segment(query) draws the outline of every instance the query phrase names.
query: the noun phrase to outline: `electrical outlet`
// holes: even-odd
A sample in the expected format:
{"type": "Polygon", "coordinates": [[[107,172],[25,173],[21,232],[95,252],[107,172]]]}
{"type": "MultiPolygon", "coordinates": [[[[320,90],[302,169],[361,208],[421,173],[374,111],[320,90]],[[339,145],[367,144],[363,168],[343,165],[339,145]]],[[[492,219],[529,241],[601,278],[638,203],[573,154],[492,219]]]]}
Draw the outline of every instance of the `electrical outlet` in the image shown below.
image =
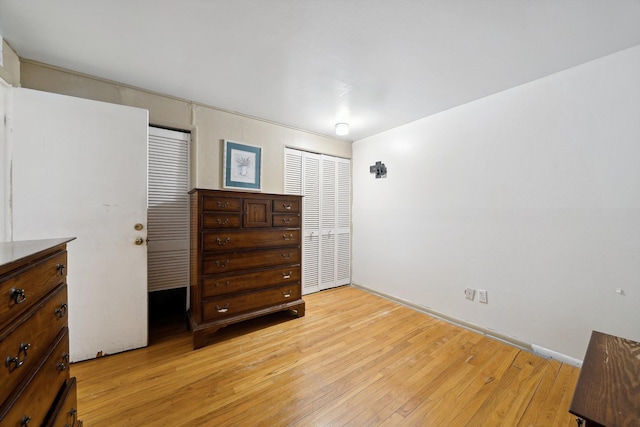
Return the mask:
{"type": "Polygon", "coordinates": [[[475,289],[471,288],[466,288],[464,292],[465,293],[465,297],[469,300],[471,300],[473,301],[475,293],[475,289]]]}
{"type": "Polygon", "coordinates": [[[488,303],[487,296],[487,291],[482,289],[478,289],[478,297],[479,297],[478,301],[482,303],[488,303]]]}

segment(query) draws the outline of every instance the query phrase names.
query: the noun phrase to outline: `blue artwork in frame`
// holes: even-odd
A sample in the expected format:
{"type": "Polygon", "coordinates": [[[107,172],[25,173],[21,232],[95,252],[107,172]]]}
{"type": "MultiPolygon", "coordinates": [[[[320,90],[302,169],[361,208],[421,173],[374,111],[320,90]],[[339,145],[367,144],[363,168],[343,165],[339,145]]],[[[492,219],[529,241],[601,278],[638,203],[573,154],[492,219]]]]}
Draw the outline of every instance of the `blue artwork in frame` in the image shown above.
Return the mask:
{"type": "Polygon", "coordinates": [[[232,188],[261,191],[261,162],[262,148],[260,147],[239,143],[228,140],[224,140],[224,145],[223,184],[225,188],[232,188]]]}

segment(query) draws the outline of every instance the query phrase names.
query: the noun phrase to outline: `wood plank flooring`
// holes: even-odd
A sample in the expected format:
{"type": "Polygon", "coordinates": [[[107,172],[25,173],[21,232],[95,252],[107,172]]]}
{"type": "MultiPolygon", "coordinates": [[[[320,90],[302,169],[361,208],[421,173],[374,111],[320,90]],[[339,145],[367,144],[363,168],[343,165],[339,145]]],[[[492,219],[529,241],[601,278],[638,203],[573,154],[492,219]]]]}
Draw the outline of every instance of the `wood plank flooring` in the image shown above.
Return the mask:
{"type": "Polygon", "coordinates": [[[149,347],[72,365],[71,375],[78,378],[78,413],[87,426],[473,426],[576,426],[575,419],[567,411],[580,370],[572,366],[544,359],[349,286],[305,296],[307,307],[306,317],[296,319],[284,312],[223,328],[211,338],[207,346],[194,351],[190,334],[182,321],[151,330],[149,347]]]}

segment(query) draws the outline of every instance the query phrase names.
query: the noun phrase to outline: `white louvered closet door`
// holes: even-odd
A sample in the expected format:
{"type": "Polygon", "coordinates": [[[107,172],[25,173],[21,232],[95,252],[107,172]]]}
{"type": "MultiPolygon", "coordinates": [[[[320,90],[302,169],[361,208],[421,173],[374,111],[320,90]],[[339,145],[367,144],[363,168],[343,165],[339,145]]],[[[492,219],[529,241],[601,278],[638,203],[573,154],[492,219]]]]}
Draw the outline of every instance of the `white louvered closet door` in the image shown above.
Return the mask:
{"type": "Polygon", "coordinates": [[[335,159],[326,156],[322,156],[321,183],[321,247],[319,264],[320,266],[320,290],[327,289],[335,286],[336,246],[336,166],[335,159]]]}
{"type": "Polygon", "coordinates": [[[302,272],[302,286],[303,294],[313,293],[320,290],[319,256],[320,252],[320,155],[309,153],[303,153],[303,215],[302,219],[303,229],[302,251],[303,255],[302,272]]]}
{"type": "Polygon", "coordinates": [[[320,277],[319,268],[320,246],[320,155],[305,152],[293,149],[285,148],[285,194],[303,195],[302,224],[303,237],[302,242],[302,291],[303,295],[319,291],[320,277]]]}
{"type": "Polygon", "coordinates": [[[351,254],[350,246],[351,240],[351,219],[350,215],[351,199],[351,164],[349,159],[336,158],[336,220],[336,271],[335,286],[347,285],[351,282],[350,278],[351,254]]]}
{"type": "Polygon", "coordinates": [[[189,157],[190,134],[161,128],[149,127],[148,162],[148,292],[185,287],[189,284],[189,157]]]}
{"type": "Polygon", "coordinates": [[[285,193],[303,195],[303,258],[302,267],[303,271],[302,282],[303,294],[306,294],[350,283],[350,160],[300,151],[292,149],[285,149],[285,193]]]}

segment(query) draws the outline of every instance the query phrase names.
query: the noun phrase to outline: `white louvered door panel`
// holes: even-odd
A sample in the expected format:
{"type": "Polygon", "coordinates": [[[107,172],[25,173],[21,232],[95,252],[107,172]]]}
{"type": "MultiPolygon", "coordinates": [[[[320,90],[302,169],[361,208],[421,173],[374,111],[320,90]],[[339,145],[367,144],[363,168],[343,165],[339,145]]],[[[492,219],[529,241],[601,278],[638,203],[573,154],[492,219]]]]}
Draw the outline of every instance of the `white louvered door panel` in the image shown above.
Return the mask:
{"type": "Polygon", "coordinates": [[[305,152],[286,148],[285,153],[285,193],[290,194],[303,194],[303,244],[302,281],[303,295],[321,290],[350,283],[350,264],[351,254],[350,249],[351,237],[350,230],[351,182],[350,160],[305,152]]]}
{"type": "Polygon", "coordinates": [[[336,238],[335,233],[329,231],[327,234],[323,234],[321,238],[320,263],[320,290],[328,289],[336,286],[335,283],[335,269],[336,263],[335,254],[336,244],[335,246],[336,238]]]}
{"type": "Polygon", "coordinates": [[[298,195],[304,195],[302,186],[303,178],[303,156],[301,151],[285,148],[285,194],[298,195]]]}
{"type": "Polygon", "coordinates": [[[309,153],[304,153],[303,158],[303,186],[304,190],[303,205],[303,260],[302,267],[303,277],[302,286],[303,294],[320,291],[320,274],[319,270],[320,250],[320,156],[309,153]]]}
{"type": "Polygon", "coordinates": [[[189,282],[189,156],[190,134],[176,131],[149,127],[148,161],[148,292],[184,287],[188,287],[189,282]]]}
{"type": "Polygon", "coordinates": [[[350,267],[351,263],[350,238],[351,234],[350,225],[351,218],[350,214],[351,200],[351,178],[350,160],[346,159],[336,159],[337,175],[337,181],[336,186],[337,192],[336,215],[336,224],[337,228],[336,235],[336,286],[344,285],[350,283],[350,267]]]}
{"type": "Polygon", "coordinates": [[[336,228],[336,162],[334,158],[327,156],[321,156],[322,165],[321,176],[321,240],[320,273],[321,278],[320,287],[321,290],[331,288],[335,286],[336,270],[335,272],[336,228]]]}
{"type": "Polygon", "coordinates": [[[350,283],[350,262],[351,258],[350,245],[350,233],[338,233],[336,240],[336,279],[335,286],[345,285],[350,283]]]}

